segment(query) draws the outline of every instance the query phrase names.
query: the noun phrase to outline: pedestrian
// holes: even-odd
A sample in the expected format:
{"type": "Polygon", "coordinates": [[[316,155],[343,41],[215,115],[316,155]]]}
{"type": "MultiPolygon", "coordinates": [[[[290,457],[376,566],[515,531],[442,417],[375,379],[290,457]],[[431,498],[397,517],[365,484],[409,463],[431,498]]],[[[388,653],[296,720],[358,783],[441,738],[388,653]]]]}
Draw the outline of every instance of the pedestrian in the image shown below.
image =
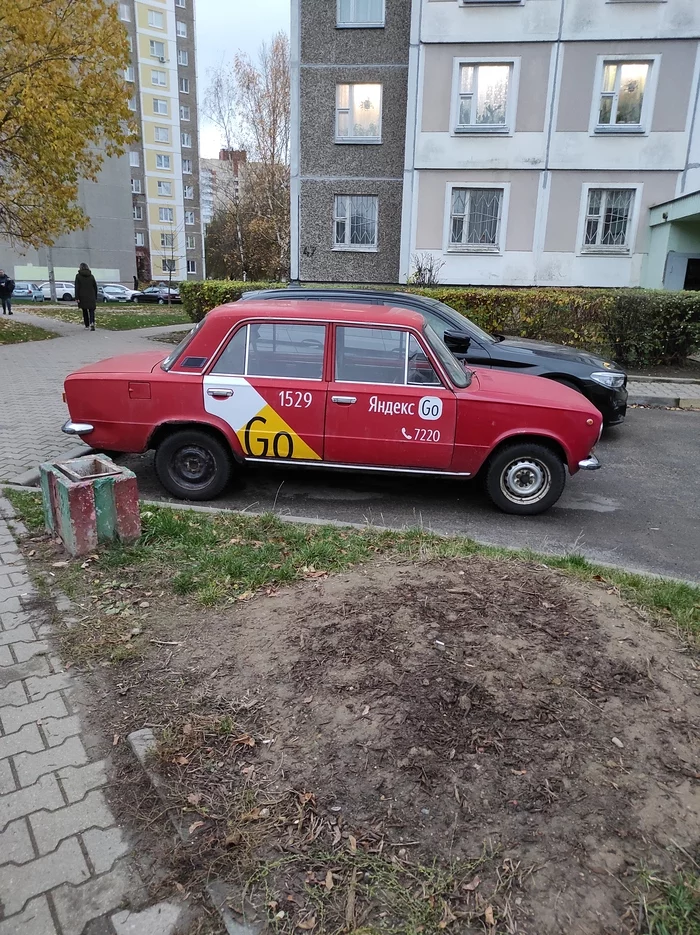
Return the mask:
{"type": "Polygon", "coordinates": [[[95,332],[95,315],[98,293],[98,289],[96,281],[90,269],[86,263],[81,263],[75,279],[75,297],[77,304],[82,311],[85,328],[95,332]]]}
{"type": "Polygon", "coordinates": [[[139,290],[139,281],[136,275],[133,278],[133,286],[134,290],[139,290]]]}
{"type": "Polygon", "coordinates": [[[4,270],[0,269],[0,300],[2,304],[3,314],[13,315],[12,311],[11,298],[15,288],[15,282],[11,278],[7,276],[4,270]]]}

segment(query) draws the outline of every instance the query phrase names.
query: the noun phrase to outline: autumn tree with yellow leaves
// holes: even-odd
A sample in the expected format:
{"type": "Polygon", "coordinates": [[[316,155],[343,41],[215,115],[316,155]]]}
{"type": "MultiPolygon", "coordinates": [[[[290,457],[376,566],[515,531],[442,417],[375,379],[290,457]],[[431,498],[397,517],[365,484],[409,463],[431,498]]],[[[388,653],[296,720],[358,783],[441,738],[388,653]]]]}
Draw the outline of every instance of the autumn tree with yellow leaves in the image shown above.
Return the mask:
{"type": "Polygon", "coordinates": [[[109,0],[0,0],[0,236],[35,246],[51,243],[60,235],[85,226],[90,222],[76,202],[80,178],[95,181],[105,158],[121,154],[134,131],[124,76],[129,60],[126,32],[117,19],[116,5],[109,0]]]}

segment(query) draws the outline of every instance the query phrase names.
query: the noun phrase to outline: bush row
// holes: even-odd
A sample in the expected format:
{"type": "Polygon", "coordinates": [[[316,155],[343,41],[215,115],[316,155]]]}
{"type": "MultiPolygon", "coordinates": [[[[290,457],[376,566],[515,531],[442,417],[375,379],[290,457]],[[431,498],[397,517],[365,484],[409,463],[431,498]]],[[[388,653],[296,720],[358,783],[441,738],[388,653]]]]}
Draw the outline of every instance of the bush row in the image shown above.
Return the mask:
{"type": "MultiPolygon", "coordinates": [[[[487,331],[547,340],[586,349],[615,359],[630,367],[681,362],[700,345],[700,293],[622,289],[438,287],[399,287],[403,290],[425,295],[446,303],[487,331]]],[[[194,322],[201,320],[208,311],[218,305],[238,300],[243,292],[264,288],[283,288],[285,284],[270,282],[203,281],[183,283],[181,289],[185,309],[194,322]]]]}

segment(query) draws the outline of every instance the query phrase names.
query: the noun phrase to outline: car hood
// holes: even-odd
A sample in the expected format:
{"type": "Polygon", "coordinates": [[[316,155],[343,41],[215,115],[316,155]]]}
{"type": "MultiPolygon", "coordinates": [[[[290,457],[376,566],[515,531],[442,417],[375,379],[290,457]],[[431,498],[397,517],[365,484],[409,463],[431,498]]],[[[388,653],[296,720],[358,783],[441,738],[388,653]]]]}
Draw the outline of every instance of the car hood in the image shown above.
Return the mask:
{"type": "Polygon", "coordinates": [[[545,359],[549,361],[554,358],[559,359],[564,359],[584,365],[589,365],[593,369],[619,371],[624,369],[612,361],[607,360],[587,351],[576,348],[535,339],[531,339],[512,336],[505,336],[496,346],[501,349],[518,351],[519,355],[545,359]]]}
{"type": "Polygon", "coordinates": [[[99,373],[119,373],[124,375],[150,373],[166,356],[161,349],[144,352],[127,354],[105,359],[86,366],[74,372],[71,376],[99,373]]]}
{"type": "MultiPolygon", "coordinates": [[[[599,413],[595,406],[585,397],[575,390],[543,377],[511,372],[505,370],[475,369],[473,375],[478,386],[478,393],[492,400],[510,404],[531,405],[582,412],[598,417],[599,413]]],[[[474,393],[474,378],[470,387],[460,392],[468,396],[474,393]]]]}

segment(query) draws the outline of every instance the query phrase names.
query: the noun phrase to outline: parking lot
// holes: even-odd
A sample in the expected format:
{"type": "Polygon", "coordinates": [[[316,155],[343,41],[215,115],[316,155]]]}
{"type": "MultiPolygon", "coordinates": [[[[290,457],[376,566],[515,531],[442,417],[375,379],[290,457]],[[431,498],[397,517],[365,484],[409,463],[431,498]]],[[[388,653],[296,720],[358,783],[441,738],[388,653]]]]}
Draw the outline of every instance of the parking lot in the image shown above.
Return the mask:
{"type": "MultiPolygon", "coordinates": [[[[214,504],[220,507],[257,512],[272,511],[294,516],[399,527],[419,525],[442,533],[466,535],[485,543],[555,553],[578,552],[593,560],[691,580],[700,580],[700,484],[697,477],[700,460],[700,412],[683,412],[654,409],[630,409],[625,425],[606,431],[597,449],[604,468],[596,473],[582,472],[568,480],[564,496],[548,514],[525,518],[502,515],[491,506],[477,483],[449,481],[436,477],[373,476],[256,466],[214,504]]],[[[143,497],[167,499],[154,474],[151,454],[125,457],[123,461],[136,472],[143,497]]]]}

